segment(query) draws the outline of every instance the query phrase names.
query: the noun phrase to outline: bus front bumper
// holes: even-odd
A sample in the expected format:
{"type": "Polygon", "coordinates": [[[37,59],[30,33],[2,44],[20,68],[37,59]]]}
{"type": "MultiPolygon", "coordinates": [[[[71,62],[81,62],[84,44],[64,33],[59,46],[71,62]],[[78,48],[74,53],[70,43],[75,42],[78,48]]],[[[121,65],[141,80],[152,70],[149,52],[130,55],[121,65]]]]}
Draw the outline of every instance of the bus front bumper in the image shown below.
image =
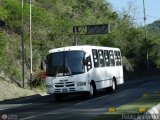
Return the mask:
{"type": "Polygon", "coordinates": [[[79,93],[88,92],[89,91],[87,86],[83,86],[71,87],[60,87],[56,88],[51,85],[46,85],[46,89],[48,94],[62,93],[66,94],[69,93],[79,93]]]}

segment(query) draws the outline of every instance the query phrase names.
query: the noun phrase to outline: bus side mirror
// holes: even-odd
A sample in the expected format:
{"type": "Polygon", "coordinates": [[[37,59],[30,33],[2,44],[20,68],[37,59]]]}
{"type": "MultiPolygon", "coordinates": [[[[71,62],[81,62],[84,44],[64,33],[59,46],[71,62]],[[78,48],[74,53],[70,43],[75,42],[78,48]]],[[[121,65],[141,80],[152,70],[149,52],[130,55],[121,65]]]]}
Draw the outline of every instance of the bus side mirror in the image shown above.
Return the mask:
{"type": "Polygon", "coordinates": [[[86,65],[87,65],[87,58],[83,58],[83,64],[86,65]]]}
{"type": "Polygon", "coordinates": [[[41,62],[40,69],[46,71],[46,64],[47,64],[46,60],[42,60],[41,62]]]}

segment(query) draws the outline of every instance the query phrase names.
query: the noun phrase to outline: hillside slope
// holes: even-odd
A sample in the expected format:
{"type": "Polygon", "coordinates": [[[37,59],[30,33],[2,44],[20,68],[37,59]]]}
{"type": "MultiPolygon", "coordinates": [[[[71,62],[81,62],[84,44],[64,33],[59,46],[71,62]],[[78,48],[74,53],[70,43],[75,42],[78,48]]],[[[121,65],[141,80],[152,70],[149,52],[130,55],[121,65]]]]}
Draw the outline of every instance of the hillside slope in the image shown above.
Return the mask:
{"type": "Polygon", "coordinates": [[[25,97],[33,95],[37,95],[38,94],[43,95],[46,94],[42,92],[42,91],[34,89],[34,90],[23,89],[16,86],[14,85],[16,84],[12,84],[7,82],[3,80],[0,80],[0,91],[1,89],[0,96],[0,101],[5,100],[16,98],[25,97]]]}
{"type": "Polygon", "coordinates": [[[160,20],[157,20],[152,23],[148,25],[147,24],[147,29],[149,33],[160,33],[160,20]]]}

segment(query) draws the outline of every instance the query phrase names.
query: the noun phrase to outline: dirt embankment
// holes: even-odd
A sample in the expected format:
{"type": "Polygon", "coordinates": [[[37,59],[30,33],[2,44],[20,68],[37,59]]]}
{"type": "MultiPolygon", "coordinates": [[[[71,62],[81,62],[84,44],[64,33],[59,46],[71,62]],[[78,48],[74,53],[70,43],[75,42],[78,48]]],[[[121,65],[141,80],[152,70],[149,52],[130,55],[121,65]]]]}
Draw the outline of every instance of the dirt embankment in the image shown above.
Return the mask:
{"type": "Polygon", "coordinates": [[[34,90],[36,89],[32,90],[24,89],[20,88],[15,85],[11,83],[9,83],[3,80],[0,80],[0,101],[1,101],[9,99],[17,98],[22,97],[29,96],[37,94],[42,94],[40,95],[45,94],[43,93],[39,90],[34,90]]]}

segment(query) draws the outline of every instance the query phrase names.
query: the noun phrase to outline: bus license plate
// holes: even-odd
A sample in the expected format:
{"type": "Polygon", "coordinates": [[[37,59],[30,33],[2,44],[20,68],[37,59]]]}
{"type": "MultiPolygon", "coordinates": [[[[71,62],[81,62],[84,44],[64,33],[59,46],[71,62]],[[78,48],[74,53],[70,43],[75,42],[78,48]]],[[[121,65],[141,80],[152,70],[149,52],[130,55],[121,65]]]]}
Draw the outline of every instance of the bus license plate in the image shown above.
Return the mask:
{"type": "Polygon", "coordinates": [[[62,91],[63,93],[67,93],[67,88],[63,88],[62,91]]]}

